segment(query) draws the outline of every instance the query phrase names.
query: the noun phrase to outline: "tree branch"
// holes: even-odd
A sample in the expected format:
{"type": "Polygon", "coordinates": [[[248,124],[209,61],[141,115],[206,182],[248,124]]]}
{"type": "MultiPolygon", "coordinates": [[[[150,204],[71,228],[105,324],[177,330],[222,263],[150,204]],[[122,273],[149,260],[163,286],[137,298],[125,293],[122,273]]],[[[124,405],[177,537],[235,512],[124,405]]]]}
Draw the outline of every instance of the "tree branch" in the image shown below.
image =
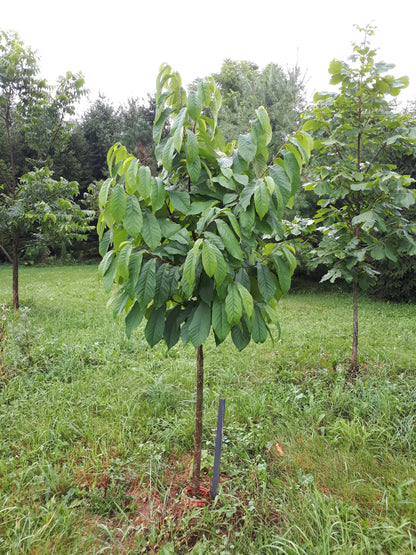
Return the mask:
{"type": "Polygon", "coordinates": [[[0,249],[4,254],[10,263],[13,263],[12,257],[9,254],[3,246],[4,245],[0,244],[0,249]]]}

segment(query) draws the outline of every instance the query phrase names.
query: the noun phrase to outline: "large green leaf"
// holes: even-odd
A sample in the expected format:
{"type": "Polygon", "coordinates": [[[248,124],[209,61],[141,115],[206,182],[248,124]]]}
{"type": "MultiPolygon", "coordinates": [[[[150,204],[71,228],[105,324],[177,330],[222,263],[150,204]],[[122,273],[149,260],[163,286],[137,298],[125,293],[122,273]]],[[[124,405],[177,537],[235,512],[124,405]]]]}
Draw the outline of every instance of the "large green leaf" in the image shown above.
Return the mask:
{"type": "Polygon", "coordinates": [[[103,257],[98,267],[98,273],[101,278],[105,275],[109,268],[115,255],[115,253],[113,250],[109,250],[103,257]]]}
{"type": "Polygon", "coordinates": [[[163,338],[169,350],[178,342],[180,336],[180,327],[183,321],[182,313],[183,311],[179,305],[173,308],[166,313],[167,315],[165,322],[163,338]]]}
{"type": "Polygon", "coordinates": [[[172,273],[168,264],[161,264],[156,273],[156,286],[154,299],[154,303],[157,308],[168,301],[171,295],[171,275],[172,273]]]}
{"type": "Polygon", "coordinates": [[[289,291],[291,282],[291,273],[288,264],[281,256],[277,255],[273,255],[272,257],[277,270],[279,283],[283,294],[285,294],[289,291]]]}
{"type": "Polygon", "coordinates": [[[157,120],[155,120],[153,127],[153,140],[157,145],[160,141],[161,135],[164,127],[168,119],[171,114],[171,108],[167,107],[169,108],[167,108],[161,112],[157,120]]]}
{"type": "Polygon", "coordinates": [[[145,166],[140,166],[138,173],[138,190],[140,194],[145,200],[149,199],[150,195],[151,187],[151,173],[149,168],[145,166]]]}
{"type": "Polygon", "coordinates": [[[142,320],[144,315],[144,310],[142,310],[138,302],[136,301],[131,308],[127,315],[125,319],[125,329],[127,337],[130,338],[133,330],[138,327],[142,320]]]}
{"type": "Polygon", "coordinates": [[[168,192],[168,194],[170,201],[175,209],[182,213],[186,214],[190,207],[190,197],[188,192],[182,191],[173,190],[168,192]]]}
{"type": "Polygon", "coordinates": [[[161,208],[164,206],[165,201],[166,193],[162,179],[160,177],[156,177],[151,179],[150,199],[151,199],[153,213],[157,212],[161,208]]]}
{"type": "Polygon", "coordinates": [[[255,186],[254,193],[255,209],[261,220],[265,216],[269,209],[270,203],[270,195],[264,182],[262,179],[258,179],[255,186]]]}
{"type": "Polygon", "coordinates": [[[139,304],[144,310],[153,299],[155,294],[156,286],[156,260],[153,258],[143,263],[137,282],[135,291],[136,295],[136,299],[139,304]]]}
{"type": "Polygon", "coordinates": [[[256,114],[264,133],[266,145],[271,141],[272,137],[272,130],[269,118],[267,113],[265,109],[261,106],[256,110],[256,114]]]}
{"type": "Polygon", "coordinates": [[[225,304],[216,297],[213,302],[212,309],[212,326],[214,331],[220,342],[224,341],[230,331],[231,327],[228,321],[225,309],[225,304]]]}
{"type": "Polygon", "coordinates": [[[222,284],[227,274],[227,268],[225,260],[221,251],[214,245],[213,246],[213,247],[215,251],[217,262],[217,266],[214,274],[214,278],[217,286],[218,287],[222,284]]]}
{"type": "Polygon", "coordinates": [[[113,181],[112,178],[107,178],[109,179],[105,180],[101,187],[99,194],[99,207],[101,211],[105,206],[107,202],[109,190],[113,181]]]}
{"type": "Polygon", "coordinates": [[[284,206],[286,206],[289,200],[292,195],[292,185],[286,172],[285,173],[285,169],[278,164],[276,164],[269,168],[269,174],[273,179],[280,191],[283,201],[284,206]]]}
{"type": "Polygon", "coordinates": [[[123,286],[126,291],[129,295],[131,299],[135,298],[135,290],[138,278],[141,268],[143,256],[143,252],[133,252],[130,257],[128,264],[128,272],[129,276],[127,280],[124,281],[123,286]]]}
{"type": "Polygon", "coordinates": [[[196,257],[193,250],[189,250],[184,263],[183,276],[188,283],[191,288],[195,285],[196,269],[196,257]]]}
{"type": "Polygon", "coordinates": [[[209,305],[204,302],[200,302],[197,307],[193,314],[192,319],[189,325],[188,335],[194,347],[196,348],[203,344],[207,338],[209,334],[211,326],[211,310],[209,305]]]}
{"type": "Polygon", "coordinates": [[[242,300],[238,288],[237,284],[229,284],[227,295],[225,301],[225,310],[229,324],[232,326],[239,323],[242,317],[242,307],[243,309],[242,300]]]}
{"type": "Polygon", "coordinates": [[[187,108],[188,115],[195,121],[199,119],[202,108],[202,101],[197,91],[191,90],[188,95],[187,108]]]}
{"type": "Polygon", "coordinates": [[[123,219],[125,214],[126,208],[126,194],[124,188],[121,184],[116,184],[111,193],[109,203],[109,207],[112,215],[116,223],[120,223],[123,219]]]}
{"type": "Polygon", "coordinates": [[[241,284],[242,283],[237,282],[237,287],[241,297],[243,303],[244,309],[249,319],[250,318],[251,318],[253,314],[253,309],[254,305],[252,296],[248,289],[241,284]]]}
{"type": "Polygon", "coordinates": [[[166,306],[164,305],[159,308],[152,310],[148,319],[145,329],[145,336],[148,343],[151,348],[158,343],[163,337],[164,330],[165,324],[165,316],[166,306]]]}
{"type": "Polygon", "coordinates": [[[103,283],[105,291],[108,293],[111,291],[117,271],[117,256],[114,258],[112,258],[111,262],[108,268],[103,276],[103,283]]]}
{"type": "Polygon", "coordinates": [[[123,221],[124,228],[131,237],[136,238],[140,233],[142,229],[143,223],[143,219],[139,201],[134,195],[132,196],[128,195],[126,201],[126,209],[123,221]]]}
{"type": "Polygon", "coordinates": [[[220,236],[225,247],[231,256],[241,261],[243,260],[243,253],[239,244],[239,243],[230,227],[221,219],[217,219],[215,222],[220,236]]]}
{"type": "Polygon", "coordinates": [[[187,160],[187,170],[192,183],[196,183],[198,180],[200,176],[201,172],[201,161],[199,155],[195,160],[191,162],[187,160]]]}
{"type": "Polygon", "coordinates": [[[217,267],[217,257],[215,249],[208,241],[204,241],[202,248],[202,263],[205,271],[208,276],[211,277],[215,274],[217,267]]]}
{"type": "Polygon", "coordinates": [[[256,154],[257,148],[256,144],[254,143],[253,138],[251,133],[247,133],[239,136],[238,143],[238,153],[246,162],[250,163],[254,158],[256,154]]]}
{"type": "Polygon", "coordinates": [[[158,222],[155,216],[151,213],[144,213],[143,218],[142,237],[148,246],[150,250],[154,251],[159,244],[161,240],[161,230],[158,222]]]}
{"type": "Polygon", "coordinates": [[[253,340],[257,343],[262,343],[266,341],[269,333],[267,324],[264,320],[260,307],[257,305],[255,305],[254,310],[253,320],[251,332],[251,336],[253,340]]]}
{"type": "Polygon", "coordinates": [[[162,163],[166,171],[170,171],[172,167],[173,155],[173,153],[175,149],[174,141],[173,137],[169,137],[164,147],[162,155],[162,163]]]}
{"type": "Polygon", "coordinates": [[[243,351],[250,341],[250,332],[247,327],[244,321],[243,321],[238,325],[233,326],[231,333],[232,339],[234,344],[239,351],[243,351]]]}
{"type": "Polygon", "coordinates": [[[265,301],[269,301],[274,295],[276,291],[276,286],[274,276],[268,268],[264,263],[257,263],[257,282],[259,291],[265,301]]]}
{"type": "Polygon", "coordinates": [[[121,250],[118,256],[117,269],[117,274],[124,279],[128,279],[129,275],[129,269],[128,267],[130,256],[132,249],[132,243],[127,243],[121,250]]]}
{"type": "Polygon", "coordinates": [[[132,196],[136,190],[138,185],[137,181],[138,167],[138,160],[134,157],[130,162],[127,170],[125,176],[125,182],[127,193],[132,196]]]}
{"type": "Polygon", "coordinates": [[[199,153],[199,148],[198,141],[194,133],[190,129],[186,129],[186,140],[185,151],[187,162],[191,163],[195,161],[198,157],[199,153]]]}

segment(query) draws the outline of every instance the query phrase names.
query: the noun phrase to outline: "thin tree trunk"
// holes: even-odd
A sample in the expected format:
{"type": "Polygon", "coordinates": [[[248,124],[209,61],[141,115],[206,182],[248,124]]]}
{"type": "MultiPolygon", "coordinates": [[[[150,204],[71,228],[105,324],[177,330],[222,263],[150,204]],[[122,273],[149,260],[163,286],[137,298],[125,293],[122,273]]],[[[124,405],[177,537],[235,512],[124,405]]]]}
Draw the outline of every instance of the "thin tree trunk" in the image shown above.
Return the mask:
{"type": "Polygon", "coordinates": [[[194,453],[193,462],[193,468],[191,486],[192,494],[194,497],[199,495],[200,481],[201,452],[202,448],[202,428],[203,406],[203,349],[202,345],[197,348],[197,390],[196,403],[195,426],[194,453]]]}
{"type": "Polygon", "coordinates": [[[351,371],[353,375],[357,373],[358,367],[357,357],[358,355],[358,283],[354,281],[353,286],[353,331],[352,348],[351,371]]]}
{"type": "Polygon", "coordinates": [[[18,241],[17,237],[13,237],[12,250],[12,263],[13,279],[12,277],[13,284],[12,288],[13,292],[13,308],[18,309],[19,307],[19,301],[18,278],[18,241]]]}

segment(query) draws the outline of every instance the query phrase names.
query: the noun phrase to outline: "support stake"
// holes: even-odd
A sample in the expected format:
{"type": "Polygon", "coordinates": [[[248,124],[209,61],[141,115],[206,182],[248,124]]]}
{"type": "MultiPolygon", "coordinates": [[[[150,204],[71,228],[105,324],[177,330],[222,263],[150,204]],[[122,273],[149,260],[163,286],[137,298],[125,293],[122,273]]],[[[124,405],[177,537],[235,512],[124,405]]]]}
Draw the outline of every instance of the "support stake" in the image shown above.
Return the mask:
{"type": "Polygon", "coordinates": [[[223,432],[223,428],[225,409],[225,398],[220,398],[219,401],[218,415],[216,435],[216,439],[214,460],[213,475],[211,489],[211,495],[213,500],[217,496],[218,490],[220,469],[220,465],[222,449],[223,432]]]}

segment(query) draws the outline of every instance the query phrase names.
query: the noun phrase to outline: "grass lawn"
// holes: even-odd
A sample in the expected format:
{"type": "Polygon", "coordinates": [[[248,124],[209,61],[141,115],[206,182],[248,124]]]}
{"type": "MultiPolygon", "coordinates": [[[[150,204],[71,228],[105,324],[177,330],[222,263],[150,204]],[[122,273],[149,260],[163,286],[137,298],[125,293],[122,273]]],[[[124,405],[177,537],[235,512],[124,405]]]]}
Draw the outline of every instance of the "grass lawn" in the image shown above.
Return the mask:
{"type": "MultiPolygon", "coordinates": [[[[219,496],[208,508],[189,510],[182,505],[180,492],[188,482],[192,450],[195,395],[195,349],[178,345],[169,351],[161,344],[150,350],[140,329],[129,342],[124,335],[123,321],[114,321],[94,266],[20,268],[21,310],[16,314],[4,305],[0,310],[0,440],[0,553],[61,554],[112,553],[208,554],[413,553],[416,549],[416,305],[397,305],[360,299],[360,345],[361,373],[354,383],[344,380],[351,342],[352,301],[349,295],[336,288],[321,293],[298,287],[280,303],[281,334],[261,345],[251,344],[240,354],[228,340],[217,349],[211,337],[205,345],[205,369],[203,483],[209,485],[219,397],[227,398],[219,496]]],[[[11,301],[11,268],[3,265],[0,269],[0,303],[11,301]]]]}

